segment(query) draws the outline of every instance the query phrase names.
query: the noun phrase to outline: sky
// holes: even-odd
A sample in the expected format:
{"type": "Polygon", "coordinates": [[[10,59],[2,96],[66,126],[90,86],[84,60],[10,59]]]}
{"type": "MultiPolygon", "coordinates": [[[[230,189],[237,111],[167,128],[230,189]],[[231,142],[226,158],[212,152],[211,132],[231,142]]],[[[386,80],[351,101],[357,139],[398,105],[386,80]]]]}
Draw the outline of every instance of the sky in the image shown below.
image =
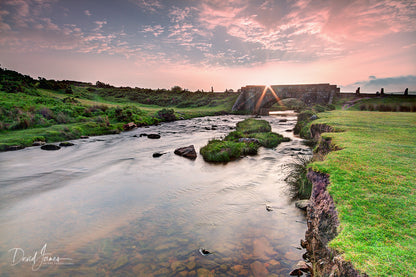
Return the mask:
{"type": "Polygon", "coordinates": [[[338,0],[116,0],[0,0],[0,62],[1,66],[36,78],[40,76],[48,79],[84,81],[94,83],[98,80],[112,85],[148,88],[170,88],[177,85],[192,91],[199,89],[221,91],[238,88],[248,85],[264,85],[326,83],[336,84],[344,91],[354,91],[359,85],[362,92],[374,92],[384,87],[386,91],[403,91],[407,86],[410,91],[416,91],[416,1],[338,0]]]}

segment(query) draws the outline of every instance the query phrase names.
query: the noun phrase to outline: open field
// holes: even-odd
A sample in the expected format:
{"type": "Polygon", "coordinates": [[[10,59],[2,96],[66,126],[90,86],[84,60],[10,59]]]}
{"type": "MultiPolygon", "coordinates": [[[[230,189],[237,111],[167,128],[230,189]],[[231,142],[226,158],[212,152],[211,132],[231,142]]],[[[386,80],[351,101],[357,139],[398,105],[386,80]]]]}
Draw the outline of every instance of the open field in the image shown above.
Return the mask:
{"type": "Polygon", "coordinates": [[[341,224],[338,237],[331,242],[330,246],[343,253],[346,260],[350,260],[357,269],[365,272],[371,276],[416,276],[416,172],[415,168],[416,154],[416,113],[349,111],[343,111],[337,110],[318,114],[320,118],[312,123],[325,123],[342,132],[330,133],[324,133],[322,137],[331,137],[333,143],[343,150],[332,152],[322,161],[311,164],[313,170],[330,174],[329,192],[333,197],[338,211],[341,224]]]}

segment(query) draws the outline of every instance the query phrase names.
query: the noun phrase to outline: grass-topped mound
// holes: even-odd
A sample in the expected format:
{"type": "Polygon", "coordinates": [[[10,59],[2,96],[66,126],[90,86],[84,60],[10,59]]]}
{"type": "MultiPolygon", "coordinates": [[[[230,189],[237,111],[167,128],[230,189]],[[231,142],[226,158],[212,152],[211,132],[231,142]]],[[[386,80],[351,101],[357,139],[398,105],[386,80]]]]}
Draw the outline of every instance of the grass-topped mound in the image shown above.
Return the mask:
{"type": "Polygon", "coordinates": [[[243,121],[237,123],[236,128],[237,132],[242,132],[246,134],[257,133],[271,132],[271,127],[269,123],[265,120],[259,120],[252,118],[250,118],[243,121]]]}
{"type": "Polygon", "coordinates": [[[251,155],[256,155],[259,147],[262,146],[268,148],[274,148],[282,142],[291,140],[279,134],[271,132],[271,126],[266,120],[256,120],[251,118],[240,122],[237,125],[236,131],[231,132],[222,140],[212,140],[200,150],[201,155],[203,156],[205,161],[210,162],[228,162],[237,159],[242,156],[251,155]]]}

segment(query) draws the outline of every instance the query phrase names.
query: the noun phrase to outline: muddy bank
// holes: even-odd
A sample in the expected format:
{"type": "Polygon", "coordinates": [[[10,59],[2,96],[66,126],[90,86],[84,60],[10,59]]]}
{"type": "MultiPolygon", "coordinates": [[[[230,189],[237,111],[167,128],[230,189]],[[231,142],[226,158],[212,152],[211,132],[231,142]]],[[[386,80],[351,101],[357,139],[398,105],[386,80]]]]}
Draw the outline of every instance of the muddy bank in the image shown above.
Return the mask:
{"type": "MultiPolygon", "coordinates": [[[[354,269],[353,265],[343,259],[342,255],[328,246],[328,243],[338,235],[337,229],[339,225],[338,214],[333,200],[327,189],[330,182],[329,175],[310,170],[307,175],[308,179],[312,182],[313,186],[310,200],[311,204],[307,207],[307,230],[305,234],[306,244],[306,257],[312,264],[313,276],[368,276],[364,273],[361,273],[354,269]]],[[[315,155],[321,158],[326,155],[331,151],[338,150],[332,143],[330,139],[321,139],[320,134],[324,132],[333,131],[333,128],[323,124],[317,124],[311,126],[312,137],[319,142],[315,155]]]]}

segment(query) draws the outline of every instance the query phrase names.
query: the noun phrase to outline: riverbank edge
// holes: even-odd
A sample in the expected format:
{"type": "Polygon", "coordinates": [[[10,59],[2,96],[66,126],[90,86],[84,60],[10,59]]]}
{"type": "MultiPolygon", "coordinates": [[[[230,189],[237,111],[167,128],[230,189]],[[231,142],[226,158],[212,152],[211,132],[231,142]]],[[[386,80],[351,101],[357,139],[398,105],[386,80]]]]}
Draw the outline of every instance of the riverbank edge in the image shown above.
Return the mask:
{"type": "MultiPolygon", "coordinates": [[[[310,199],[310,203],[307,208],[307,230],[305,233],[305,239],[306,257],[312,264],[312,276],[360,276],[364,277],[368,274],[357,271],[354,267],[351,262],[344,260],[342,254],[328,246],[328,243],[338,235],[337,229],[340,223],[338,217],[338,213],[334,201],[327,188],[330,183],[330,175],[322,173],[309,169],[306,177],[312,182],[312,191],[310,199]]],[[[333,144],[330,138],[323,139],[321,135],[323,133],[333,132],[334,128],[325,124],[311,124],[310,128],[310,134],[313,140],[317,142],[317,146],[314,152],[314,156],[323,159],[326,155],[332,151],[340,150],[337,146],[333,144]]]]}

